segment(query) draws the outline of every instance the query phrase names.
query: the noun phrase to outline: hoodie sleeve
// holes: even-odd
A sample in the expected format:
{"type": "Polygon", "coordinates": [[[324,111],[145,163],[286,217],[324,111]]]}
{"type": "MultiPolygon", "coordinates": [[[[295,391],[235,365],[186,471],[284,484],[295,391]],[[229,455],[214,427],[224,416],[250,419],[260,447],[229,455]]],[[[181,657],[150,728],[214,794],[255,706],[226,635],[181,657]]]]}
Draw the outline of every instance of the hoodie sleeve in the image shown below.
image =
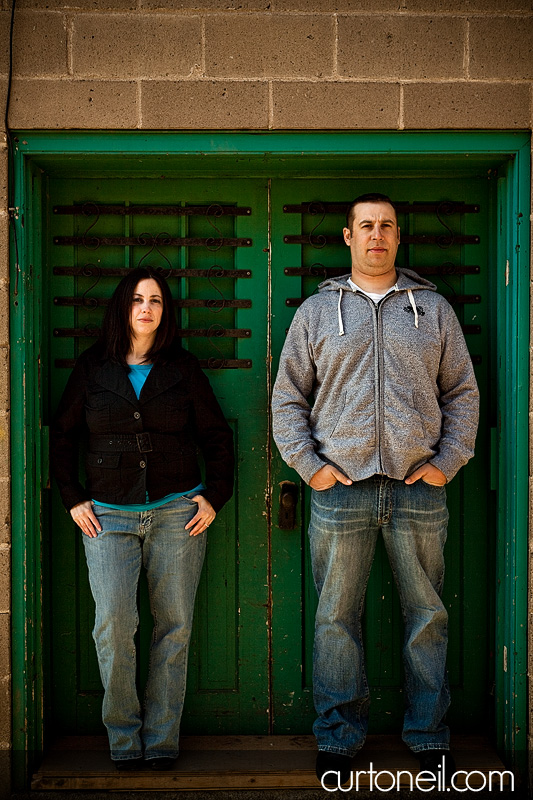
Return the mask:
{"type": "Polygon", "coordinates": [[[298,310],[291,325],[281,354],[279,367],[272,396],[273,432],[274,439],[284,461],[298,472],[305,482],[309,483],[314,474],[326,464],[316,453],[317,444],[313,438],[309,422],[311,407],[307,399],[311,395],[315,381],[316,373],[309,342],[308,329],[303,314],[298,310]]]}
{"type": "Polygon", "coordinates": [[[442,350],[438,381],[440,393],[439,403],[442,415],[442,426],[438,452],[429,462],[439,468],[450,482],[458,471],[473,455],[479,415],[479,393],[471,360],[459,322],[452,308],[446,302],[446,312],[444,316],[442,334],[442,350]]]}

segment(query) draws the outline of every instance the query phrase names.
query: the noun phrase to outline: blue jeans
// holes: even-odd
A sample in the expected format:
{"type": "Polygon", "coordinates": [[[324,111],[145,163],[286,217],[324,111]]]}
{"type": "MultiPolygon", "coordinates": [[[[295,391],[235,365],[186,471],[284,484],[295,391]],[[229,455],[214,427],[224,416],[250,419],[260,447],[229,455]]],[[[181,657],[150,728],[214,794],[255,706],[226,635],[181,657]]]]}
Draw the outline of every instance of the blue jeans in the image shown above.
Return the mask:
{"type": "Polygon", "coordinates": [[[137,758],[174,757],[178,755],[179,730],[185,693],[188,651],[196,592],[205,555],[206,535],[190,536],[184,527],[197,511],[197,503],[185,495],[156,509],[140,512],[117,510],[95,505],[93,509],[103,529],[96,538],[83,537],[91,589],[96,605],[95,626],[93,632],[104,691],[102,715],[108,734],[112,760],[124,760],[137,758]],[[142,564],[146,569],[154,626],[143,714],[138,699],[136,687],[136,651],[134,638],[138,624],[137,589],[142,564]]]}
{"type": "Polygon", "coordinates": [[[378,475],[348,486],[338,483],[328,490],[312,492],[309,532],[314,579],[319,597],[315,628],[313,683],[315,706],[318,716],[313,728],[319,749],[351,756],[363,746],[368,726],[369,690],[365,673],[361,621],[365,593],[379,531],[382,535],[399,593],[404,622],[403,654],[407,708],[405,713],[402,739],[414,752],[449,748],[449,730],[442,721],[450,702],[445,664],[447,644],[447,612],[440,598],[444,574],[443,550],[446,537],[448,517],[444,487],[434,487],[419,481],[412,485],[378,475]]]}

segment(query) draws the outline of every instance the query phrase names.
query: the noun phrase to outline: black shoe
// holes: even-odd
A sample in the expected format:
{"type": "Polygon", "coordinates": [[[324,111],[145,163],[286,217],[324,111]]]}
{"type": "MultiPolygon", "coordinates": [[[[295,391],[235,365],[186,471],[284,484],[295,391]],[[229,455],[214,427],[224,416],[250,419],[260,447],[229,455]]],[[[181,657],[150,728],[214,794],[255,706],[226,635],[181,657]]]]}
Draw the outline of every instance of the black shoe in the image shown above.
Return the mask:
{"type": "Polygon", "coordinates": [[[132,759],[113,760],[113,763],[116,769],[120,771],[135,771],[144,768],[144,762],[142,758],[134,758],[132,759]]]}
{"type": "Polygon", "coordinates": [[[173,768],[176,761],[176,757],[154,757],[145,761],[151,769],[155,771],[162,771],[169,770],[173,768]]]}
{"type": "Polygon", "coordinates": [[[319,751],[316,760],[316,776],[323,786],[333,787],[337,787],[344,784],[349,780],[352,757],[341,754],[326,751],[319,751]]]}
{"type": "Polygon", "coordinates": [[[432,773],[435,777],[435,781],[442,786],[449,786],[456,769],[455,761],[449,750],[440,749],[438,750],[428,750],[415,753],[419,761],[421,771],[432,773]]]}

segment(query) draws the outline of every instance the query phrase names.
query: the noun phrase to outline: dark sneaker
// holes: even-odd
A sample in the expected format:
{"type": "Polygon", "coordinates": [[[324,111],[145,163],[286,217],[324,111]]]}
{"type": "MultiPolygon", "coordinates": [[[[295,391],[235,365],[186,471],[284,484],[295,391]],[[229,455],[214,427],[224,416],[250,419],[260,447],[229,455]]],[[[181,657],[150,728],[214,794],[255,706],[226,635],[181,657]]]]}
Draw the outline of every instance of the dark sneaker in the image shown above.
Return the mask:
{"type": "Polygon", "coordinates": [[[432,773],[435,777],[436,784],[442,786],[447,786],[451,785],[451,780],[456,770],[455,762],[449,750],[438,749],[440,750],[428,750],[415,753],[419,761],[421,771],[432,773]]]}
{"type": "Polygon", "coordinates": [[[144,762],[142,758],[132,758],[134,759],[129,759],[113,760],[113,763],[116,769],[120,771],[134,771],[139,770],[144,768],[144,762]]]}
{"type": "Polygon", "coordinates": [[[174,766],[177,758],[171,757],[156,757],[151,759],[147,759],[146,763],[152,770],[159,771],[171,770],[174,766]]]}
{"type": "Polygon", "coordinates": [[[316,760],[316,776],[323,786],[333,787],[337,787],[344,784],[349,780],[352,757],[327,751],[319,751],[316,760]]]}

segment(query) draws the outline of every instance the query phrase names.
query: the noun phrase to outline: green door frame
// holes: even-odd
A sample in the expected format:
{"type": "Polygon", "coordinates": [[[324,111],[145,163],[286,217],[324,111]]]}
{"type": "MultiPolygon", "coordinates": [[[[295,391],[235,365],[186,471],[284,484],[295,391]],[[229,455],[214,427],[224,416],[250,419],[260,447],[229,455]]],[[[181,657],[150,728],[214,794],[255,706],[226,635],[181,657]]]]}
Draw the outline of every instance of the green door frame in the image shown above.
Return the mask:
{"type": "Polygon", "coordinates": [[[61,167],[63,171],[84,169],[92,158],[108,159],[108,171],[139,169],[139,163],[175,155],[184,158],[189,170],[195,162],[204,174],[210,164],[218,172],[231,168],[234,175],[240,167],[245,175],[285,163],[304,174],[308,163],[348,164],[353,159],[365,168],[411,171],[448,168],[475,162],[498,168],[497,215],[499,226],[494,235],[495,277],[492,289],[496,299],[498,327],[494,343],[499,370],[498,385],[499,424],[494,437],[494,475],[498,499],[496,716],[497,747],[509,766],[525,770],[527,722],[527,633],[529,300],[530,134],[525,132],[241,133],[95,132],[28,132],[16,134],[11,179],[14,183],[16,215],[11,245],[10,315],[11,357],[12,559],[12,647],[14,784],[24,788],[35,757],[43,750],[43,660],[41,588],[40,490],[47,482],[47,434],[40,428],[41,232],[41,176],[46,169],[61,167]]]}

